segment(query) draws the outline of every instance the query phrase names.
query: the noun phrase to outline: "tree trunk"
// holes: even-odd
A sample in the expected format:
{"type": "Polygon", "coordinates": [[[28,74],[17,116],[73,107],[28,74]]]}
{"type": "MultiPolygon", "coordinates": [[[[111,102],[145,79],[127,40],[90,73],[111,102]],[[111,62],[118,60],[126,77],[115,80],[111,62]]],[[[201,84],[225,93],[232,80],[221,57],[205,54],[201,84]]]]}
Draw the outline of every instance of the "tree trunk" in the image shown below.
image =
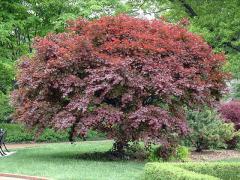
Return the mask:
{"type": "Polygon", "coordinates": [[[120,157],[123,157],[125,155],[125,151],[128,145],[129,144],[125,141],[116,141],[113,145],[113,150],[116,155],[120,157]]]}

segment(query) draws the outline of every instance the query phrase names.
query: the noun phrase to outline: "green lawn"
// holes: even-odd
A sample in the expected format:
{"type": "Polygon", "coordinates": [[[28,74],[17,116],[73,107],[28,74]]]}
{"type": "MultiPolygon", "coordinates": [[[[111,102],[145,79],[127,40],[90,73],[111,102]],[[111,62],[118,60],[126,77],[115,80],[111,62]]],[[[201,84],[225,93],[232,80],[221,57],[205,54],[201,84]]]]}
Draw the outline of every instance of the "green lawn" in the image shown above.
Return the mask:
{"type": "MultiPolygon", "coordinates": [[[[146,162],[127,160],[129,161],[122,161],[118,160],[112,161],[107,158],[103,153],[109,150],[112,146],[112,141],[107,140],[103,141],[93,141],[79,142],[73,145],[69,143],[59,143],[47,144],[32,148],[19,149],[11,151],[16,151],[16,154],[8,157],[4,157],[0,158],[0,172],[7,173],[48,177],[49,179],[74,180],[129,180],[134,179],[138,180],[143,178],[143,168],[146,162]]],[[[240,159],[226,159],[225,162],[232,161],[239,162],[240,159]]]]}
{"type": "Polygon", "coordinates": [[[139,179],[142,177],[143,173],[144,162],[130,161],[112,161],[105,159],[101,156],[101,152],[104,152],[110,149],[112,145],[112,141],[90,141],[86,142],[80,142],[75,145],[72,145],[68,143],[52,144],[43,145],[39,147],[22,149],[18,149],[16,154],[6,157],[0,159],[0,171],[3,172],[19,174],[41,176],[48,177],[51,179],[86,180],[122,180],[139,179]]]}

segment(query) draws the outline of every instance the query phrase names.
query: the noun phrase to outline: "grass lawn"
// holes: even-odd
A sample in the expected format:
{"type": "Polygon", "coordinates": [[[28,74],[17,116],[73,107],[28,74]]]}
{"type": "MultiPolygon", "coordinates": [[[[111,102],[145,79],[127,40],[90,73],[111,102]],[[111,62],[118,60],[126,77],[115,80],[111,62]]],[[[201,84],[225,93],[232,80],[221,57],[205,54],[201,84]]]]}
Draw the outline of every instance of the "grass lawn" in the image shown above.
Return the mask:
{"type": "MultiPolygon", "coordinates": [[[[22,149],[12,150],[13,151],[17,151],[16,154],[6,157],[0,158],[0,173],[12,173],[17,174],[38,176],[47,177],[50,179],[73,180],[129,180],[134,179],[139,180],[143,179],[143,170],[145,162],[129,160],[127,161],[122,161],[118,160],[112,161],[106,158],[103,154],[111,148],[113,142],[109,140],[103,141],[93,141],[79,142],[73,145],[69,143],[63,143],[43,144],[37,147],[26,148],[22,149]]],[[[227,162],[232,161],[239,162],[240,158],[233,158],[229,157],[229,159],[220,160],[227,162]]]]}
{"type": "Polygon", "coordinates": [[[104,152],[108,150],[112,147],[112,141],[89,141],[87,142],[80,142],[74,145],[68,143],[52,144],[43,145],[39,147],[21,149],[15,150],[18,152],[13,155],[8,157],[4,157],[0,159],[0,172],[39,176],[49,177],[51,179],[86,180],[122,180],[139,179],[142,177],[143,173],[144,162],[130,161],[112,161],[105,159],[101,156],[101,152],[104,152]]]}

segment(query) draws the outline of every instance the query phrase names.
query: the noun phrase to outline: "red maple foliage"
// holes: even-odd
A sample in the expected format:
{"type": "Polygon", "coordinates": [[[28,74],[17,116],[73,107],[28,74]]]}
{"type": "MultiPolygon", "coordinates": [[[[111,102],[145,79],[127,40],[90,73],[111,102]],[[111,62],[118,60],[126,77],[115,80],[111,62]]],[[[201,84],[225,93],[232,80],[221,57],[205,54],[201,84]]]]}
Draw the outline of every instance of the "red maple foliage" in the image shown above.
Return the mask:
{"type": "MultiPolygon", "coordinates": [[[[236,131],[240,130],[240,101],[238,100],[232,100],[234,101],[225,102],[227,103],[222,103],[219,108],[219,110],[220,114],[225,121],[225,122],[229,123],[233,123],[236,131]]],[[[235,137],[229,141],[226,142],[228,146],[229,149],[235,149],[237,145],[238,141],[239,138],[237,136],[235,137]]]]}
{"type": "Polygon", "coordinates": [[[225,120],[226,122],[230,122],[234,123],[236,131],[240,129],[240,101],[236,100],[233,101],[228,102],[221,104],[219,111],[220,109],[220,113],[225,120]]]}
{"type": "Polygon", "coordinates": [[[177,25],[170,24],[159,20],[150,21],[127,16],[122,15],[115,17],[105,17],[90,21],[82,19],[69,22],[68,32],[57,34],[50,34],[43,38],[37,38],[35,44],[36,54],[30,58],[23,58],[19,65],[19,72],[17,78],[19,88],[12,93],[13,101],[16,111],[16,120],[24,123],[28,126],[41,130],[47,127],[52,127],[58,130],[65,130],[70,127],[73,136],[84,136],[90,128],[104,132],[116,141],[116,148],[121,150],[129,141],[143,140],[147,141],[165,143],[171,142],[171,138],[185,134],[187,130],[183,106],[192,106],[206,103],[210,104],[219,99],[225,87],[226,74],[220,70],[225,58],[223,54],[214,54],[211,47],[200,37],[177,25]]]}

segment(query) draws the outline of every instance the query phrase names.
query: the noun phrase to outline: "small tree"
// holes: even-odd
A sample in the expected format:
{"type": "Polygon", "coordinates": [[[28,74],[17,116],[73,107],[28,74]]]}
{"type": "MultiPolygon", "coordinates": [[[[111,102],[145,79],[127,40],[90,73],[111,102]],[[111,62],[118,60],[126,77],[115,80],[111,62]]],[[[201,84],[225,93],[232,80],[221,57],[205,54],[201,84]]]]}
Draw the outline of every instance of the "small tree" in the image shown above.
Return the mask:
{"type": "Polygon", "coordinates": [[[236,148],[237,144],[239,140],[240,120],[240,101],[234,100],[236,101],[232,101],[225,103],[221,104],[219,110],[222,117],[224,118],[225,122],[229,123],[233,123],[236,131],[238,131],[238,132],[235,137],[234,137],[229,141],[227,141],[228,147],[229,149],[233,149],[236,148]]]}
{"type": "Polygon", "coordinates": [[[221,104],[220,108],[220,112],[222,116],[225,120],[226,122],[230,122],[234,123],[236,131],[240,129],[240,101],[231,101],[226,103],[221,104]]]}
{"type": "Polygon", "coordinates": [[[64,130],[71,127],[71,136],[85,136],[90,128],[104,132],[111,138],[115,140],[115,149],[122,153],[128,142],[142,140],[169,145],[174,142],[178,136],[184,135],[187,131],[187,126],[183,109],[183,105],[198,105],[204,103],[210,103],[220,98],[221,92],[225,87],[224,81],[227,76],[220,70],[224,60],[224,54],[214,54],[210,46],[200,37],[189,32],[179,26],[156,20],[150,21],[121,15],[116,17],[104,17],[100,19],[90,21],[81,19],[69,22],[69,27],[67,33],[51,34],[43,38],[37,38],[35,44],[36,54],[31,58],[23,58],[19,65],[19,70],[17,78],[19,87],[12,95],[14,104],[16,108],[16,119],[30,127],[35,127],[40,131],[47,127],[52,127],[58,130],[64,130]]]}

